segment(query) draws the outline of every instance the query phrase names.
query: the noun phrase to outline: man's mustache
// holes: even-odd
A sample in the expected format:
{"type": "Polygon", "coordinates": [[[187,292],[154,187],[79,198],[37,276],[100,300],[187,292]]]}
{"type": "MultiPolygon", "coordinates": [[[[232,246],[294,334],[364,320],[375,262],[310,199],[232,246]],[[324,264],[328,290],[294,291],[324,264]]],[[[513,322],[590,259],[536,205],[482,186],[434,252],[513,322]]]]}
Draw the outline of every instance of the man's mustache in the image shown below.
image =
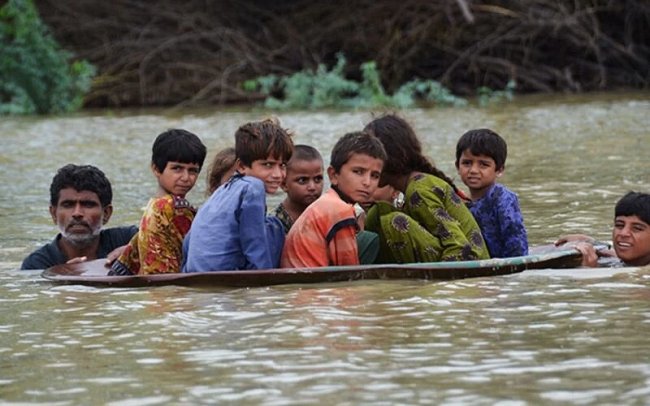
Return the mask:
{"type": "Polygon", "coordinates": [[[87,228],[90,228],[90,226],[87,222],[83,221],[74,221],[74,220],[70,222],[66,228],[67,229],[68,229],[77,225],[81,225],[87,228]]]}

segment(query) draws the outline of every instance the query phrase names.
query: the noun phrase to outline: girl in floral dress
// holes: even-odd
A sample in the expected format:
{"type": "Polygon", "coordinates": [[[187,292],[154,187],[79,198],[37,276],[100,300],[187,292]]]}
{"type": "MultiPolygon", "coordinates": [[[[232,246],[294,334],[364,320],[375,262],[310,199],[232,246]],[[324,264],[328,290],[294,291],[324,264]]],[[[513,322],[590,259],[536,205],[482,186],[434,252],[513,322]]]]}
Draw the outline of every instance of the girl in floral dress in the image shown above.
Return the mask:
{"type": "Polygon", "coordinates": [[[158,182],[156,194],[150,199],[143,215],[138,233],[133,237],[124,251],[112,265],[109,275],[140,275],[164,273],[179,273],[182,260],[182,243],[185,236],[189,231],[197,210],[186,199],[186,195],[193,187],[197,179],[206,155],[206,147],[196,135],[188,131],[180,129],[173,129],[160,134],[153,143],[151,169],[158,182]]]}
{"type": "Polygon", "coordinates": [[[378,118],[369,123],[364,130],[371,130],[384,145],[388,155],[378,186],[390,185],[405,194],[404,205],[401,210],[385,202],[379,202],[370,210],[365,221],[366,229],[379,234],[381,247],[379,262],[390,263],[405,263],[472,260],[489,259],[489,254],[479,228],[465,203],[464,196],[444,173],[438,169],[423,155],[421,144],[411,126],[403,119],[393,114],[389,114],[378,118]]]}

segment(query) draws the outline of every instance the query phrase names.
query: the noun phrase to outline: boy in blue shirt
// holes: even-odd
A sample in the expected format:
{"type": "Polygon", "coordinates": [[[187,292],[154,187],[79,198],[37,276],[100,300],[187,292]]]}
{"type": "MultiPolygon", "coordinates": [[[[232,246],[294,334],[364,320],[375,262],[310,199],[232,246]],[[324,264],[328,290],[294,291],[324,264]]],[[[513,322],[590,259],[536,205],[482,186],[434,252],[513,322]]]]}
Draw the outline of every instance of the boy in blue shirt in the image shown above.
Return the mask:
{"type": "Polygon", "coordinates": [[[236,171],[229,181],[214,192],[199,210],[183,245],[183,273],[225,270],[241,270],[270,269],[278,267],[284,243],[285,235],[283,225],[277,217],[266,215],[266,193],[275,193],[286,176],[286,163],[291,157],[294,147],[289,133],[271,120],[246,124],[240,127],[235,134],[236,171]]]}
{"type": "Polygon", "coordinates": [[[507,155],[507,144],[497,133],[488,129],[469,130],[459,139],[456,149],[456,160],[455,165],[462,180],[469,189],[472,202],[470,209],[481,230],[491,257],[496,258],[503,258],[528,255],[528,240],[516,194],[495,181],[505,172],[505,163],[507,155]]]}

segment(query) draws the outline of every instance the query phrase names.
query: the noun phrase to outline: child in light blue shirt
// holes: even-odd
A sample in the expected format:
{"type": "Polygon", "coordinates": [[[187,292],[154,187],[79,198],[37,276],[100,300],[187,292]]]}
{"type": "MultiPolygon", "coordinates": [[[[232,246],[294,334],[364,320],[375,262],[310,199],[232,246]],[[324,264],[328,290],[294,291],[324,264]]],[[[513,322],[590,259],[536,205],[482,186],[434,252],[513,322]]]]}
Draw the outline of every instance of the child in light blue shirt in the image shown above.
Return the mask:
{"type": "Polygon", "coordinates": [[[237,169],[233,177],[224,185],[215,191],[205,204],[200,208],[190,230],[184,241],[182,272],[204,272],[208,271],[270,269],[278,267],[283,247],[285,235],[283,225],[277,217],[266,215],[266,193],[275,193],[286,175],[286,164],[293,152],[293,144],[289,133],[271,120],[246,124],[239,128],[235,134],[236,165],[237,169]]]}

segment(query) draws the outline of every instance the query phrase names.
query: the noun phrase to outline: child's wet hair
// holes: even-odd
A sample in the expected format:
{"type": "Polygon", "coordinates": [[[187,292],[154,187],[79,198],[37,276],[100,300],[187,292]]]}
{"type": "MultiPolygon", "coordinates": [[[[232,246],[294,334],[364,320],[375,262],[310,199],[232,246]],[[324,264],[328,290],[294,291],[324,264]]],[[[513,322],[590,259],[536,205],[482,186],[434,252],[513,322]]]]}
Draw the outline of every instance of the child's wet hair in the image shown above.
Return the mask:
{"type": "Polygon", "coordinates": [[[489,129],[477,129],[468,131],[462,135],[457,144],[456,149],[456,163],[458,163],[462,153],[468,150],[475,156],[483,155],[491,158],[495,161],[496,170],[502,169],[505,163],[507,156],[507,145],[504,139],[495,132],[489,129]]]}
{"type": "Polygon", "coordinates": [[[197,135],[182,129],[170,129],[158,135],[152,147],[152,162],[161,174],[169,161],[182,163],[197,164],[201,168],[208,150],[197,135]]]}
{"type": "Polygon", "coordinates": [[[294,147],[290,132],[284,129],[274,120],[267,119],[267,120],[256,122],[251,122],[243,125],[235,132],[235,149],[236,157],[246,166],[250,167],[254,161],[266,159],[271,155],[274,159],[278,159],[282,158],[283,162],[288,162],[293,154],[294,147]]]}
{"type": "Polygon", "coordinates": [[[378,117],[367,124],[364,130],[371,131],[381,142],[384,146],[385,150],[390,151],[382,172],[393,175],[408,175],[415,171],[431,174],[444,180],[458,193],[459,191],[451,179],[443,172],[435,167],[431,161],[423,155],[421,144],[413,129],[409,123],[404,119],[395,114],[391,113],[378,117]]]}
{"type": "Polygon", "coordinates": [[[206,195],[210,195],[221,186],[221,180],[224,174],[225,174],[234,166],[236,159],[235,148],[229,147],[221,150],[215,155],[209,167],[206,180],[207,182],[206,195]]]}
{"type": "Polygon", "coordinates": [[[617,202],[615,208],[615,217],[622,216],[636,216],[644,222],[650,225],[650,194],[630,191],[617,202]]]}
{"type": "Polygon", "coordinates": [[[363,130],[365,131],[348,133],[341,137],[335,145],[331,153],[330,164],[334,169],[336,173],[340,173],[342,166],[349,161],[353,154],[364,154],[376,159],[386,162],[387,158],[386,150],[382,144],[372,132],[363,130]]]}
{"type": "Polygon", "coordinates": [[[313,162],[314,161],[323,161],[322,157],[318,150],[311,146],[302,144],[294,145],[294,150],[290,160],[287,163],[287,169],[290,170],[292,163],[299,161],[313,162]]]}

